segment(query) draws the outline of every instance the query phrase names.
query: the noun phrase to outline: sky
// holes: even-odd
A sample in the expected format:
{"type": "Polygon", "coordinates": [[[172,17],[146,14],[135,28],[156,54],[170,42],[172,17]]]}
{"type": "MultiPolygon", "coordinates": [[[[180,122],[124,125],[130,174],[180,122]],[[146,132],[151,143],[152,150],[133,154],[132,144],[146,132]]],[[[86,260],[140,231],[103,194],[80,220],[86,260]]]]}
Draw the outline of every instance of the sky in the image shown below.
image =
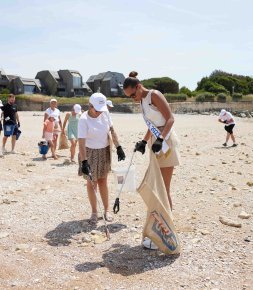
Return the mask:
{"type": "Polygon", "coordinates": [[[252,18],[253,0],[214,0],[210,1],[186,0],[84,0],[0,0],[0,68],[4,69],[7,74],[13,74],[29,78],[34,78],[37,72],[43,70],[73,69],[80,71],[85,82],[92,75],[105,71],[122,72],[126,77],[131,70],[137,71],[140,80],[155,77],[162,77],[166,76],[176,80],[180,87],[185,86],[193,90],[202,77],[210,75],[213,70],[217,69],[232,73],[253,76],[253,23],[252,18]]]}

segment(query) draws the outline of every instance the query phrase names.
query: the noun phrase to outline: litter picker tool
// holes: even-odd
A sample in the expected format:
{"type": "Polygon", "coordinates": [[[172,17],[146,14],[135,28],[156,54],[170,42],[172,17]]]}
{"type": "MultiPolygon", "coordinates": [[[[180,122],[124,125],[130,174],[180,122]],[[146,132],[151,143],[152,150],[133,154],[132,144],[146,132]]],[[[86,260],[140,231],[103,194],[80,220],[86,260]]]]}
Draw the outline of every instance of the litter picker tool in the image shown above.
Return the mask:
{"type": "Polygon", "coordinates": [[[94,184],[91,173],[88,176],[92,185],[93,190],[95,194],[98,204],[100,212],[101,212],[104,223],[106,236],[108,241],[109,239],[110,241],[110,234],[107,224],[105,217],[102,210],[101,204],[98,197],[97,191],[94,184]]]}
{"type": "Polygon", "coordinates": [[[130,162],[125,175],[121,186],[118,194],[115,200],[115,202],[113,208],[114,214],[117,214],[119,212],[120,208],[120,203],[119,198],[121,194],[123,188],[125,184],[127,176],[128,176],[129,171],[132,164],[133,158],[136,151],[136,148],[135,148],[132,154],[130,162]]]}

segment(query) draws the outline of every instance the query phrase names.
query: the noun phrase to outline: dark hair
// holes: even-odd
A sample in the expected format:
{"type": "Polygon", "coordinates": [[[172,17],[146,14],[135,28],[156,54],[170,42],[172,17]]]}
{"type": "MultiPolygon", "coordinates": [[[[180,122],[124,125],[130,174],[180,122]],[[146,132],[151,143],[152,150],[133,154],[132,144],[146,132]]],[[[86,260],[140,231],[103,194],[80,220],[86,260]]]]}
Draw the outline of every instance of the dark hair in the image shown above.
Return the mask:
{"type": "Polygon", "coordinates": [[[126,78],[123,84],[123,89],[125,89],[129,87],[133,87],[132,88],[139,84],[140,82],[138,78],[137,77],[138,73],[135,71],[133,71],[129,73],[129,77],[126,78]]]}
{"type": "Polygon", "coordinates": [[[15,95],[13,94],[9,94],[8,98],[10,98],[14,97],[15,99],[15,95]]]}

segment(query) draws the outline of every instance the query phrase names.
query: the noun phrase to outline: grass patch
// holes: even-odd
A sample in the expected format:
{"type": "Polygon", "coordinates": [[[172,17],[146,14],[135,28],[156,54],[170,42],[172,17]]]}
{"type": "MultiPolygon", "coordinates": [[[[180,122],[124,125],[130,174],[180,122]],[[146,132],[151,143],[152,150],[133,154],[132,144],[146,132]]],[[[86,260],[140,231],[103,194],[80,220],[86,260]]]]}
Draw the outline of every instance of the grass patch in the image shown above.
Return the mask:
{"type": "MultiPolygon", "coordinates": [[[[48,102],[53,98],[57,99],[59,105],[68,104],[77,104],[84,105],[88,104],[89,97],[88,96],[82,97],[77,97],[67,98],[63,97],[47,96],[38,94],[35,94],[31,95],[17,95],[16,98],[18,100],[29,100],[33,102],[48,102]]],[[[129,103],[133,102],[128,98],[114,97],[108,98],[108,99],[112,101],[115,104],[120,104],[129,103]]]]}

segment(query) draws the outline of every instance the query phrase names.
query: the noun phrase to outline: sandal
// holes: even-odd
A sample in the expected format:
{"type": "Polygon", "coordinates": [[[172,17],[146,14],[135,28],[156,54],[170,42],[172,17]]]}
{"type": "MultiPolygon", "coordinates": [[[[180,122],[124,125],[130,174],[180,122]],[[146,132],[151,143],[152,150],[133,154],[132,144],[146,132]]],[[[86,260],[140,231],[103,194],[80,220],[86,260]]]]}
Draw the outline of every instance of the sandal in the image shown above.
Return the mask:
{"type": "Polygon", "coordinates": [[[90,219],[88,221],[89,224],[92,225],[96,225],[98,220],[97,213],[92,213],[90,219]]]}
{"type": "Polygon", "coordinates": [[[113,221],[113,218],[109,212],[110,211],[105,211],[104,213],[104,217],[106,221],[111,222],[113,221]]]}

